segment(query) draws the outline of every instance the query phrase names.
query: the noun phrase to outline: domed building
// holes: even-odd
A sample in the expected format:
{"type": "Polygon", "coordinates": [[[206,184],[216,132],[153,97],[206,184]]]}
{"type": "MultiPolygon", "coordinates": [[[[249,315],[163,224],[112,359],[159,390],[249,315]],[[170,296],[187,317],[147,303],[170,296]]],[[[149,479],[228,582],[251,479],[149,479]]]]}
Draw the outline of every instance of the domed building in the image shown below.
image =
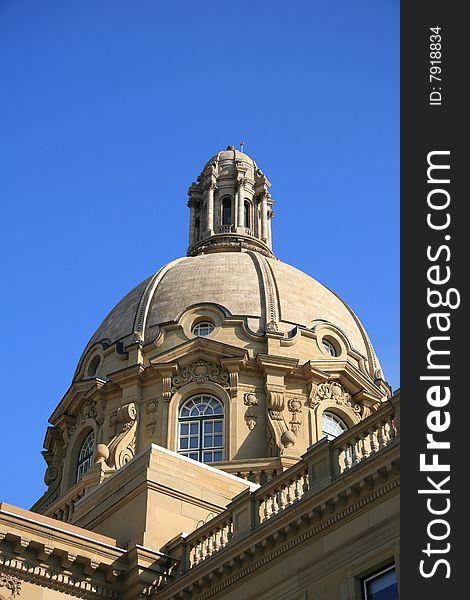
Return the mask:
{"type": "MultiPolygon", "coordinates": [[[[278,259],[273,252],[271,223],[274,215],[269,180],[251,157],[231,146],[211,157],[189,190],[189,245],[186,256],[167,263],[126,295],[102,322],[82,353],[71,385],[51,416],[45,442],[47,490],[32,508],[43,527],[57,521],[72,536],[97,535],[94,543],[118,549],[113,559],[93,559],[62,548],[49,552],[61,570],[79,566],[81,581],[89,581],[89,595],[70,583],[61,587],[66,594],[94,597],[231,598],[252,598],[247,588],[240,597],[228,582],[249,558],[260,557],[281,539],[305,533],[307,522],[331,518],[341,506],[344,514],[329,524],[354,518],[345,508],[369,491],[388,488],[373,500],[396,498],[396,486],[385,485],[397,479],[398,403],[387,384],[365,329],[349,306],[318,281],[278,259]],[[208,566],[244,540],[246,548],[196,581],[190,575],[208,566]],[[280,535],[260,541],[257,534],[277,519],[283,519],[280,535]],[[308,501],[313,505],[293,520],[284,519],[308,501]],[[362,484],[354,481],[363,470],[362,484]],[[63,556],[75,555],[71,563],[63,556]]],[[[376,572],[395,575],[397,530],[388,523],[386,551],[373,565],[376,572]]],[[[366,585],[369,566],[349,586],[366,585]]],[[[27,547],[29,552],[40,547],[38,562],[48,554],[39,541],[27,547]]],[[[396,503],[383,519],[396,521],[396,503]]],[[[303,587],[296,584],[295,594],[314,584],[308,580],[303,587]]],[[[340,598],[333,592],[315,598],[340,598]]]]}

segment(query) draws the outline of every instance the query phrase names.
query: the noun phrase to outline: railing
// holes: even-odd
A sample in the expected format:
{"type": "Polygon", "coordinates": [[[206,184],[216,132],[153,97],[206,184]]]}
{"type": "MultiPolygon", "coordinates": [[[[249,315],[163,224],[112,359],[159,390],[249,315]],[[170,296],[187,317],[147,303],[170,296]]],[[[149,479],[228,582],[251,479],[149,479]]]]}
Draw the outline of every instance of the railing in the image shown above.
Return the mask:
{"type": "Polygon", "coordinates": [[[398,436],[398,427],[396,411],[394,406],[390,402],[383,405],[380,410],[341,435],[332,442],[333,448],[337,451],[339,472],[341,474],[362,462],[373,455],[379,452],[391,443],[398,436]]]}
{"type": "Polygon", "coordinates": [[[307,467],[302,460],[298,464],[286,471],[285,476],[289,472],[289,477],[282,476],[274,480],[268,485],[264,486],[255,492],[254,494],[258,508],[257,513],[257,520],[260,524],[288,508],[299,501],[309,489],[309,477],[307,467]]]}
{"type": "Polygon", "coordinates": [[[233,536],[233,522],[232,515],[228,515],[224,513],[223,519],[214,518],[210,522],[210,528],[204,528],[204,534],[195,536],[194,540],[189,542],[189,569],[195,566],[226,546],[233,536]]]}
{"type": "Polygon", "coordinates": [[[220,225],[218,229],[218,233],[232,233],[233,227],[232,225],[220,225]]]}
{"type": "Polygon", "coordinates": [[[226,548],[231,542],[263,526],[273,518],[301,503],[304,498],[325,489],[335,480],[346,475],[354,468],[377,455],[399,438],[399,396],[381,405],[379,410],[331,442],[324,438],[308,450],[297,463],[253,492],[247,490],[238,495],[228,506],[225,511],[188,535],[185,534],[172,540],[164,550],[180,561],[180,575],[185,573],[226,548]]]}
{"type": "Polygon", "coordinates": [[[264,458],[248,461],[229,461],[213,464],[219,469],[256,484],[263,485],[269,482],[283,471],[282,465],[279,458],[264,458]]]}

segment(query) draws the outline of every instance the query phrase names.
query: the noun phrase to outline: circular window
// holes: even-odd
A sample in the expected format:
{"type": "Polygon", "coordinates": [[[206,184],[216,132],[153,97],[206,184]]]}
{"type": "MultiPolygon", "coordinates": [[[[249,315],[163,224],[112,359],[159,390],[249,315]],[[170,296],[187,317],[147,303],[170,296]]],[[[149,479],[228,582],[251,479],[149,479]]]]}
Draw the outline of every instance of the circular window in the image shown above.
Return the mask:
{"type": "Polygon", "coordinates": [[[99,355],[95,355],[92,359],[89,364],[87,372],[89,377],[91,377],[95,376],[97,372],[100,365],[101,359],[99,355]]]}
{"type": "Polygon", "coordinates": [[[206,336],[210,334],[214,329],[214,324],[211,322],[207,321],[203,321],[196,324],[192,327],[192,333],[197,336],[206,336]]]}
{"type": "Polygon", "coordinates": [[[327,437],[330,440],[334,439],[340,435],[347,430],[347,427],[343,420],[333,413],[329,412],[324,412],[322,415],[322,430],[323,436],[327,437]]]}
{"type": "Polygon", "coordinates": [[[332,342],[325,338],[323,338],[322,341],[322,347],[324,352],[329,355],[333,357],[335,357],[338,355],[335,347],[332,342]]]}

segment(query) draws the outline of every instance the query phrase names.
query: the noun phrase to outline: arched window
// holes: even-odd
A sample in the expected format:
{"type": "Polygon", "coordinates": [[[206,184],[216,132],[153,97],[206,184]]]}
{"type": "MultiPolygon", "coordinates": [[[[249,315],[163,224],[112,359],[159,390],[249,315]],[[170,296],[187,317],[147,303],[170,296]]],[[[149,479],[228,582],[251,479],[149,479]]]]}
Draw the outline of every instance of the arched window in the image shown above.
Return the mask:
{"type": "Polygon", "coordinates": [[[231,225],[232,217],[231,202],[231,198],[229,197],[225,197],[222,201],[222,225],[231,225]]]}
{"type": "Polygon", "coordinates": [[[88,376],[91,377],[95,376],[97,372],[100,365],[101,359],[99,355],[95,355],[90,362],[88,368],[88,376]]]}
{"type": "Polygon", "coordinates": [[[249,201],[245,200],[244,203],[244,225],[247,229],[251,227],[251,207],[249,201]]]}
{"type": "Polygon", "coordinates": [[[338,416],[333,413],[329,412],[324,412],[322,415],[322,430],[323,436],[327,437],[329,440],[333,440],[347,430],[346,424],[338,416]]]}
{"type": "Polygon", "coordinates": [[[88,434],[81,446],[78,457],[77,463],[76,478],[77,483],[89,469],[92,466],[94,449],[94,431],[88,434]]]}
{"type": "Polygon", "coordinates": [[[205,394],[190,397],[182,406],[179,413],[178,434],[178,453],[203,463],[223,461],[224,442],[223,438],[224,414],[222,403],[215,397],[205,394]]]}

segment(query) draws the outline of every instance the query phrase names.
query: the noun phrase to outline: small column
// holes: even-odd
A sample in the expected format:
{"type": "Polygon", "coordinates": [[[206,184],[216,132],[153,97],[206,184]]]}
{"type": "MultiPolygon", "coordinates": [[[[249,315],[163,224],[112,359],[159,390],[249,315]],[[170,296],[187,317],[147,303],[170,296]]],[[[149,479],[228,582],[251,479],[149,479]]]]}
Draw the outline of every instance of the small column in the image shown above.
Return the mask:
{"type": "Polygon", "coordinates": [[[261,204],[261,238],[263,242],[267,243],[267,193],[266,191],[262,193],[261,204]]]}
{"type": "Polygon", "coordinates": [[[244,186],[245,180],[241,179],[237,182],[239,183],[238,192],[238,214],[237,225],[240,229],[239,230],[240,232],[244,232],[244,186]]]}
{"type": "Polygon", "coordinates": [[[195,201],[190,198],[187,204],[190,209],[190,216],[189,239],[189,245],[190,247],[194,244],[195,240],[195,209],[194,202],[195,201]]]}
{"type": "Polygon", "coordinates": [[[269,210],[268,215],[268,230],[267,232],[268,236],[267,243],[270,248],[272,247],[272,220],[274,213],[272,210],[269,210]]]}
{"type": "Polygon", "coordinates": [[[216,186],[214,182],[210,181],[207,186],[207,229],[208,235],[214,235],[214,228],[213,224],[214,220],[214,191],[216,186]]]}

